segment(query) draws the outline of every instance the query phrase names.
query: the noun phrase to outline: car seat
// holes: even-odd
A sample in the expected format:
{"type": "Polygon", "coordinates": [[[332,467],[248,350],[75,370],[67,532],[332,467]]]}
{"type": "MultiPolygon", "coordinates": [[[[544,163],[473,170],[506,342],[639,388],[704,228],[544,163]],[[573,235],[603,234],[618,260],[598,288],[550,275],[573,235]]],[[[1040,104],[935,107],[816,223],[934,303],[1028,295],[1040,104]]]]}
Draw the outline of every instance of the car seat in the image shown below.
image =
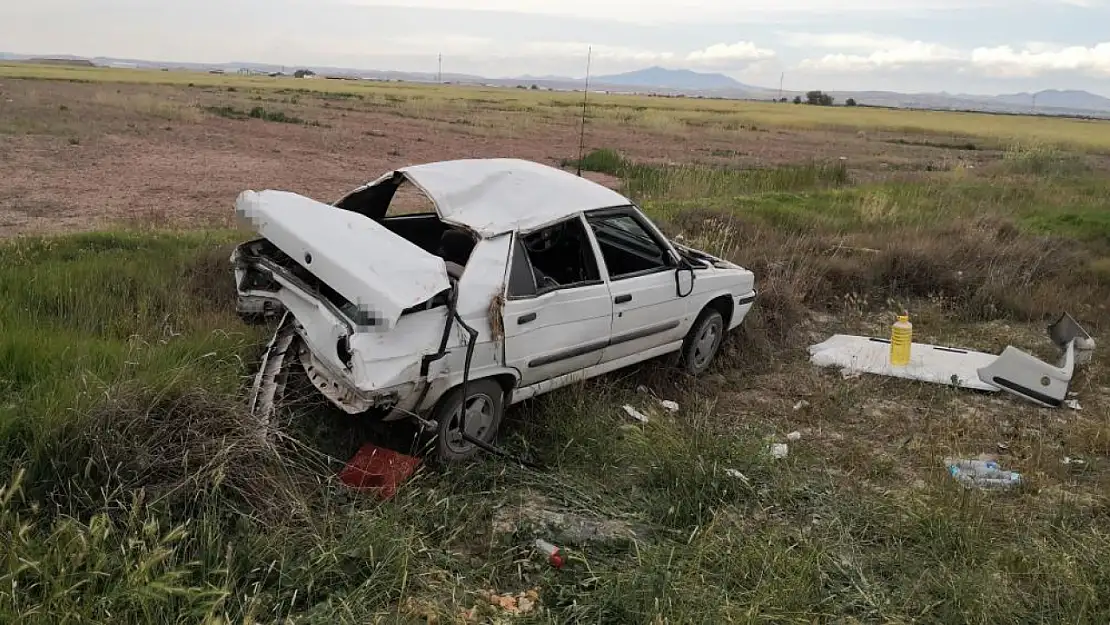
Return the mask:
{"type": "Polygon", "coordinates": [[[441,235],[438,253],[444,260],[447,267],[448,275],[456,280],[460,278],[471,253],[476,243],[471,236],[458,230],[448,229],[441,235]]]}

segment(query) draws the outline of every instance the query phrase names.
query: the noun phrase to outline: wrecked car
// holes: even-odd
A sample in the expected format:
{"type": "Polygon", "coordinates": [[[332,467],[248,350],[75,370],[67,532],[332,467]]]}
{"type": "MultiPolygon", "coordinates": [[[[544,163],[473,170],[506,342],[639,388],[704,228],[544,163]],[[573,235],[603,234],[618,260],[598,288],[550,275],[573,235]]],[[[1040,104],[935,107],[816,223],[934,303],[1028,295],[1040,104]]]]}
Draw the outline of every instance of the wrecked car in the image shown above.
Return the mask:
{"type": "Polygon", "coordinates": [[[357,188],[331,204],[282,190],[243,191],[236,200],[237,216],[248,221],[259,236],[236,247],[232,258],[241,315],[280,316],[281,320],[259,368],[252,393],[252,410],[268,416],[280,396],[289,367],[298,362],[315,388],[334,405],[350,414],[377,413],[386,421],[412,419],[433,434],[436,457],[443,460],[465,459],[494,440],[505,407],[563,386],[667,354],[687,372],[697,376],[709,367],[726,333],[741,325],[756,298],[752,271],[668,239],[631,200],[602,185],[553,167],[525,160],[495,158],[450,160],[399,168],[357,188]],[[435,210],[413,213],[391,210],[398,189],[410,184],[428,199],[435,210]]]}

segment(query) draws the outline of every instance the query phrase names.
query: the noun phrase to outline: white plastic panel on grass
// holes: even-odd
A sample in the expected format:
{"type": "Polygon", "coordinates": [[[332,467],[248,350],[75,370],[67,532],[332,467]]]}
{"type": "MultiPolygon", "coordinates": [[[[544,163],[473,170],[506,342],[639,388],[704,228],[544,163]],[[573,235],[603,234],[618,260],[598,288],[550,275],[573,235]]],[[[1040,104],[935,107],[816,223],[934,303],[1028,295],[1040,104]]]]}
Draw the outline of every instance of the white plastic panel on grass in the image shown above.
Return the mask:
{"type": "Polygon", "coordinates": [[[955,348],[916,343],[912,343],[910,363],[903,367],[892,366],[889,361],[890,342],[882,339],[848,335],[835,335],[824,341],[809,348],[812,363],[821,367],[835,367],[845,372],[873,374],[986,391],[999,391],[997,387],[980,380],[978,370],[997,360],[997,355],[955,348]]]}

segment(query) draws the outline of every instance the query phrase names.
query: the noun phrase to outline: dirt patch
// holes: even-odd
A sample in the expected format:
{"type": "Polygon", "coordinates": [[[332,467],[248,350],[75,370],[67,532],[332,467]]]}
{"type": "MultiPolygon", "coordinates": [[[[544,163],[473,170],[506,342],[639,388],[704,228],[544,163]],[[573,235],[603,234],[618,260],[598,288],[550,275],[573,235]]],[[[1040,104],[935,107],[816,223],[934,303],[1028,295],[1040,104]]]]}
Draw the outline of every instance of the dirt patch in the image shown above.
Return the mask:
{"type": "MultiPolygon", "coordinates": [[[[162,86],[91,84],[8,79],[0,111],[0,217],[0,236],[94,229],[119,223],[170,226],[230,226],[234,199],[243,189],[281,188],[330,201],[395,166],[452,158],[509,156],[556,165],[579,152],[575,115],[555,116],[505,109],[506,103],[485,101],[458,111],[418,101],[398,103],[382,97],[336,101],[309,95],[162,86]],[[319,126],[271,122],[266,119],[232,119],[207,112],[227,107],[248,111],[260,106],[275,114],[318,122],[319,126]]],[[[729,167],[754,167],[846,156],[852,171],[925,170],[947,152],[936,147],[886,142],[883,137],[824,131],[751,131],[689,126],[677,131],[598,119],[587,126],[586,147],[613,147],[632,160],[647,162],[696,162],[729,167]]],[[[962,160],[990,158],[985,151],[950,151],[962,160]]],[[[586,177],[619,189],[619,179],[590,172],[586,177]]]]}

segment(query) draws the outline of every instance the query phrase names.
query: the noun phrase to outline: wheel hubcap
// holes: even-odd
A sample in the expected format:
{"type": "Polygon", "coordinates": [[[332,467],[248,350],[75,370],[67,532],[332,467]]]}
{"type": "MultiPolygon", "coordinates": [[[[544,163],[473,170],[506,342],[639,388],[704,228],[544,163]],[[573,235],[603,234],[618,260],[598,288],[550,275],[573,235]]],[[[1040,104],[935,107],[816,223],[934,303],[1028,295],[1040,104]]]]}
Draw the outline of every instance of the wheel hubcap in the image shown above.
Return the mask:
{"type": "Polygon", "coordinates": [[[707,365],[715,353],[720,337],[720,331],[716,323],[710,323],[705,326],[698,335],[695,342],[693,358],[694,364],[697,369],[701,369],[707,365]]]}
{"type": "MultiPolygon", "coordinates": [[[[493,423],[493,402],[491,398],[483,394],[470,396],[467,400],[465,406],[465,418],[466,432],[476,439],[484,441],[493,423]]],[[[466,452],[474,445],[463,438],[460,420],[460,414],[456,413],[452,416],[447,429],[447,445],[454,452],[466,452]]]]}

